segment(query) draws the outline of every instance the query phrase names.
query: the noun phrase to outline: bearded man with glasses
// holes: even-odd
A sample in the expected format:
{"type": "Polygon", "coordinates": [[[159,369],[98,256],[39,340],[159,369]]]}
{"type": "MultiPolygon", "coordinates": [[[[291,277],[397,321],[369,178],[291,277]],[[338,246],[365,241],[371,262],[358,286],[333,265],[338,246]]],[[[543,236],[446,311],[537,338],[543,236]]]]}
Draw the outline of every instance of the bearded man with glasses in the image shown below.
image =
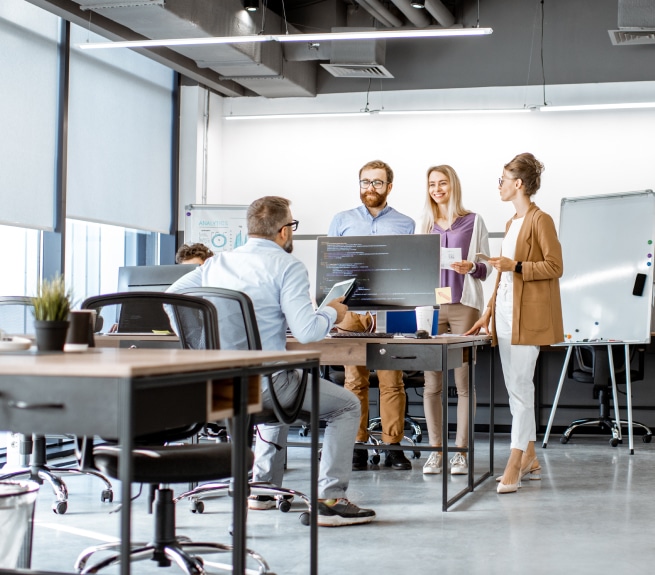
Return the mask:
{"type": "MultiPolygon", "coordinates": [[[[393,172],[390,166],[384,162],[377,160],[366,163],[359,171],[359,182],[361,206],[336,214],[329,227],[328,236],[357,236],[414,234],[415,224],[413,219],[397,211],[388,205],[387,198],[393,187],[393,172]]],[[[404,423],[406,400],[402,371],[378,370],[380,401],[380,413],[382,424],[382,442],[398,446],[404,435],[404,423]]],[[[368,442],[370,371],[364,366],[345,366],[345,388],[353,392],[361,401],[361,416],[357,439],[358,444],[368,442]]],[[[373,318],[370,314],[362,315],[348,311],[345,318],[337,327],[346,331],[372,331],[373,318]]],[[[384,465],[397,470],[411,470],[411,463],[400,450],[387,450],[384,465]]],[[[368,451],[356,445],[353,454],[353,470],[367,470],[368,451]]]]}

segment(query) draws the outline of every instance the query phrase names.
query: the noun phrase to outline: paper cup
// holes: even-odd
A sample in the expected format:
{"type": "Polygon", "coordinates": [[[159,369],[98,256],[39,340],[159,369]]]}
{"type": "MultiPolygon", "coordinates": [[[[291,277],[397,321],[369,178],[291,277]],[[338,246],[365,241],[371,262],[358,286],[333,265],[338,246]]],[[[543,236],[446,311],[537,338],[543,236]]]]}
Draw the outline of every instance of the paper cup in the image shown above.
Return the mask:
{"type": "Polygon", "coordinates": [[[434,306],[420,306],[415,308],[417,330],[422,330],[427,331],[430,335],[432,332],[434,310],[434,306]]]}

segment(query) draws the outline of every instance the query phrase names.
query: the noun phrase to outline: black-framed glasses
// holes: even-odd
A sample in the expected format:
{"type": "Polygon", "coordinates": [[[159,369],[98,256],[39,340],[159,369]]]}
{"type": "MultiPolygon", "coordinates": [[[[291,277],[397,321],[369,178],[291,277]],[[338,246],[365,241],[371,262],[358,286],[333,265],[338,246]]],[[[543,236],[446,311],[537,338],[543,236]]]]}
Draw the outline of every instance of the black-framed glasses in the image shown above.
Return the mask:
{"type": "Polygon", "coordinates": [[[370,187],[371,185],[376,189],[381,189],[383,185],[389,183],[381,180],[373,180],[363,179],[365,180],[360,180],[359,183],[361,189],[366,189],[370,187]]]}
{"type": "Polygon", "coordinates": [[[297,220],[292,220],[292,222],[286,224],[281,227],[278,231],[278,233],[282,231],[283,228],[287,227],[291,227],[292,231],[296,231],[300,222],[297,220]]]}

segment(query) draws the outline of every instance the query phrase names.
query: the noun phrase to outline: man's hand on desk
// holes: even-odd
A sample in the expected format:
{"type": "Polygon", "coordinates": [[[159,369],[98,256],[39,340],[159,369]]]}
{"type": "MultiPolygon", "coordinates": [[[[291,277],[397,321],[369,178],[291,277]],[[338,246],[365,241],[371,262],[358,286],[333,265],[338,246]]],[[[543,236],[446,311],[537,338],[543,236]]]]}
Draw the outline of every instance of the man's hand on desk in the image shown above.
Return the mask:
{"type": "Polygon", "coordinates": [[[328,303],[327,306],[332,307],[337,313],[337,317],[335,322],[335,325],[340,323],[344,319],[345,315],[348,310],[348,306],[342,303],[345,297],[341,297],[333,300],[328,303]]]}

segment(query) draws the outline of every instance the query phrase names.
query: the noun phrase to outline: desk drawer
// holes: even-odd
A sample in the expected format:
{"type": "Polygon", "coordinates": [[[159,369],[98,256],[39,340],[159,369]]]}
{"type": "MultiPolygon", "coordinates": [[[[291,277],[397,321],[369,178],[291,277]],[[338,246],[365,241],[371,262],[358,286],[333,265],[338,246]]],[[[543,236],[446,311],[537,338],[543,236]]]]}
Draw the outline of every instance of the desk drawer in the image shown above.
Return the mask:
{"type": "MultiPolygon", "coordinates": [[[[410,345],[398,344],[367,344],[367,357],[366,364],[369,369],[381,370],[426,371],[442,371],[442,351],[441,346],[430,344],[414,344],[410,345]]],[[[447,358],[449,370],[463,365],[463,349],[449,349],[447,358]]]]}

